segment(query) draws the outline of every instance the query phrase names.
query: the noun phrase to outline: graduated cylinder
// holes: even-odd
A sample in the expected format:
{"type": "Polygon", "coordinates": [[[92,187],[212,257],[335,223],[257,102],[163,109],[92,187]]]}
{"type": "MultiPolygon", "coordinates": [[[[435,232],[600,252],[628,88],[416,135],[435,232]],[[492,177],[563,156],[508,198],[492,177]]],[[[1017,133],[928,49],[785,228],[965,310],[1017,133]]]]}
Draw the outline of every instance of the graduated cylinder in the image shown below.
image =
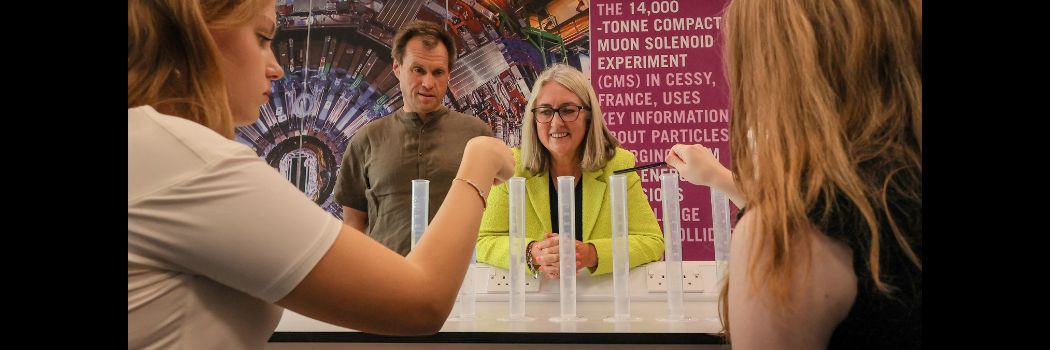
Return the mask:
{"type": "Polygon", "coordinates": [[[679,177],[677,173],[668,173],[661,175],[661,187],[663,192],[662,201],[663,219],[665,240],[665,272],[667,288],[668,316],[664,321],[682,321],[686,319],[684,314],[683,297],[682,250],[680,222],[681,218],[678,195],[679,191],[679,177]]]}
{"type": "Polygon", "coordinates": [[[428,221],[429,185],[430,181],[423,179],[412,180],[411,215],[411,249],[415,250],[415,247],[428,226],[428,221]]]}

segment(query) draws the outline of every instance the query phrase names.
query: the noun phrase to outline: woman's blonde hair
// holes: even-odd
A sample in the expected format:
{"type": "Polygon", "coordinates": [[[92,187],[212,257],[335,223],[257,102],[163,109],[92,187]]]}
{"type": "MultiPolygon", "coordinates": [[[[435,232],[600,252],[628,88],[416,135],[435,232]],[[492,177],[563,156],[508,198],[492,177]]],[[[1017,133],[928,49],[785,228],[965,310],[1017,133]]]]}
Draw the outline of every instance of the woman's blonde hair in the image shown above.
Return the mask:
{"type": "MultiPolygon", "coordinates": [[[[866,230],[846,233],[867,250],[853,252],[862,255],[876,287],[888,295],[894,290],[880,270],[880,252],[887,251],[886,239],[921,271],[921,260],[912,247],[922,241],[910,241],[902,229],[914,228],[915,218],[893,211],[903,202],[921,208],[922,142],[922,45],[921,0],[733,0],[727,10],[725,58],[732,99],[731,144],[734,174],[751,213],[756,215],[749,275],[762,284],[749,286],[753,290],[766,289],[780,306],[790,298],[791,275],[795,277],[793,259],[808,259],[809,249],[801,234],[805,229],[818,228],[848,210],[856,213],[866,230]],[[886,201],[890,192],[898,202],[886,201]]],[[[724,316],[728,316],[725,292],[721,301],[724,316]]],[[[723,324],[728,332],[728,317],[723,317],[723,324]]]]}
{"type": "Polygon", "coordinates": [[[579,112],[585,115],[588,129],[583,140],[579,156],[581,168],[587,171],[596,171],[605,167],[606,163],[614,157],[620,143],[606,126],[603,117],[596,95],[589,81],[584,74],[575,68],[564,64],[556,64],[547,68],[537,79],[533,86],[531,96],[526,107],[522,127],[521,146],[521,160],[524,168],[528,170],[532,175],[537,175],[548,170],[551,156],[548,150],[541,144],[537,130],[535,113],[532,112],[541,88],[549,83],[557,83],[572,91],[582,102],[584,106],[590,109],[589,113],[579,112]]]}
{"type": "Polygon", "coordinates": [[[259,9],[269,3],[263,0],[128,0],[128,108],[150,105],[163,113],[177,116],[199,123],[230,139],[234,137],[234,123],[223,76],[219,63],[219,51],[209,31],[226,29],[242,25],[252,20],[259,9]]]}

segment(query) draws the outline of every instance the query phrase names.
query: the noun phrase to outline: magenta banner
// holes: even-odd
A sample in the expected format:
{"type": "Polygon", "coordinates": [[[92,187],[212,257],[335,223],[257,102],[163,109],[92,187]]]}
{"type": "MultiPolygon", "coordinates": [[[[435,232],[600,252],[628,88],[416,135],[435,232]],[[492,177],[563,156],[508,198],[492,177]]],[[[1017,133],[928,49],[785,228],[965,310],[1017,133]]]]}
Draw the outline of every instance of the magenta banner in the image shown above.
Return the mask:
{"type": "MultiPolygon", "coordinates": [[[[634,153],[639,165],[664,161],[667,150],[675,144],[702,144],[711,149],[724,165],[729,166],[729,96],[721,59],[723,42],[722,31],[723,24],[722,13],[727,0],[681,1],[630,1],[592,0],[590,4],[591,52],[590,70],[591,78],[608,125],[625,147],[634,153]]],[[[714,260],[710,191],[706,188],[683,182],[676,196],[680,197],[683,260],[714,260]]],[[[657,216],[662,222],[661,201],[666,194],[661,193],[659,176],[671,170],[665,167],[639,171],[644,190],[657,216]]]]}

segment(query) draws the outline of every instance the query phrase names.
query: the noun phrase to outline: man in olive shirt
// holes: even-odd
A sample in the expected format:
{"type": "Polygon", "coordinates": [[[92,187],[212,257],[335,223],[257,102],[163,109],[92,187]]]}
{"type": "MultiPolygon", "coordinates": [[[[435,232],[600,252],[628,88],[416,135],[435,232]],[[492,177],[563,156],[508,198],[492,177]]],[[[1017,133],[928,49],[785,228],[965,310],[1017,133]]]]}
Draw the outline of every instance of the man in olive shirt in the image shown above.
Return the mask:
{"type": "Polygon", "coordinates": [[[345,223],[366,233],[379,242],[402,255],[408,255],[411,245],[411,179],[430,179],[429,218],[433,218],[444,199],[458,170],[466,143],[475,136],[492,136],[491,130],[480,119],[453,111],[441,104],[448,86],[451,68],[457,56],[452,37],[434,22],[415,21],[402,28],[394,38],[392,53],[394,72],[399,80],[404,106],[394,113],[367,124],[353,136],[345,152],[337,181],[334,197],[343,207],[345,223]]]}

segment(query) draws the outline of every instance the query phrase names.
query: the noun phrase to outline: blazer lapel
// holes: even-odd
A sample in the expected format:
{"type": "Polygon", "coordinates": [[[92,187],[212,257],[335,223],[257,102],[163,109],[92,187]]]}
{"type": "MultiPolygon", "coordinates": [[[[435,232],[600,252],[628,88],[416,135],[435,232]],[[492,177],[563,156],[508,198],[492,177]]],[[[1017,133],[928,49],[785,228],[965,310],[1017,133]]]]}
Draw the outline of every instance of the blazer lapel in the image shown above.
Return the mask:
{"type": "MultiPolygon", "coordinates": [[[[549,207],[550,195],[548,192],[548,173],[526,179],[526,190],[530,205],[538,218],[541,225],[541,232],[555,231],[556,229],[552,228],[552,223],[550,217],[549,207]]],[[[542,234],[539,239],[543,239],[542,234]]]]}
{"type": "Polygon", "coordinates": [[[605,179],[602,178],[604,171],[599,170],[595,172],[584,172],[582,177],[583,181],[582,193],[583,197],[582,206],[583,204],[582,212],[584,221],[582,237],[584,241],[588,240],[595,228],[596,221],[605,202],[606,193],[608,186],[605,179]]]}

